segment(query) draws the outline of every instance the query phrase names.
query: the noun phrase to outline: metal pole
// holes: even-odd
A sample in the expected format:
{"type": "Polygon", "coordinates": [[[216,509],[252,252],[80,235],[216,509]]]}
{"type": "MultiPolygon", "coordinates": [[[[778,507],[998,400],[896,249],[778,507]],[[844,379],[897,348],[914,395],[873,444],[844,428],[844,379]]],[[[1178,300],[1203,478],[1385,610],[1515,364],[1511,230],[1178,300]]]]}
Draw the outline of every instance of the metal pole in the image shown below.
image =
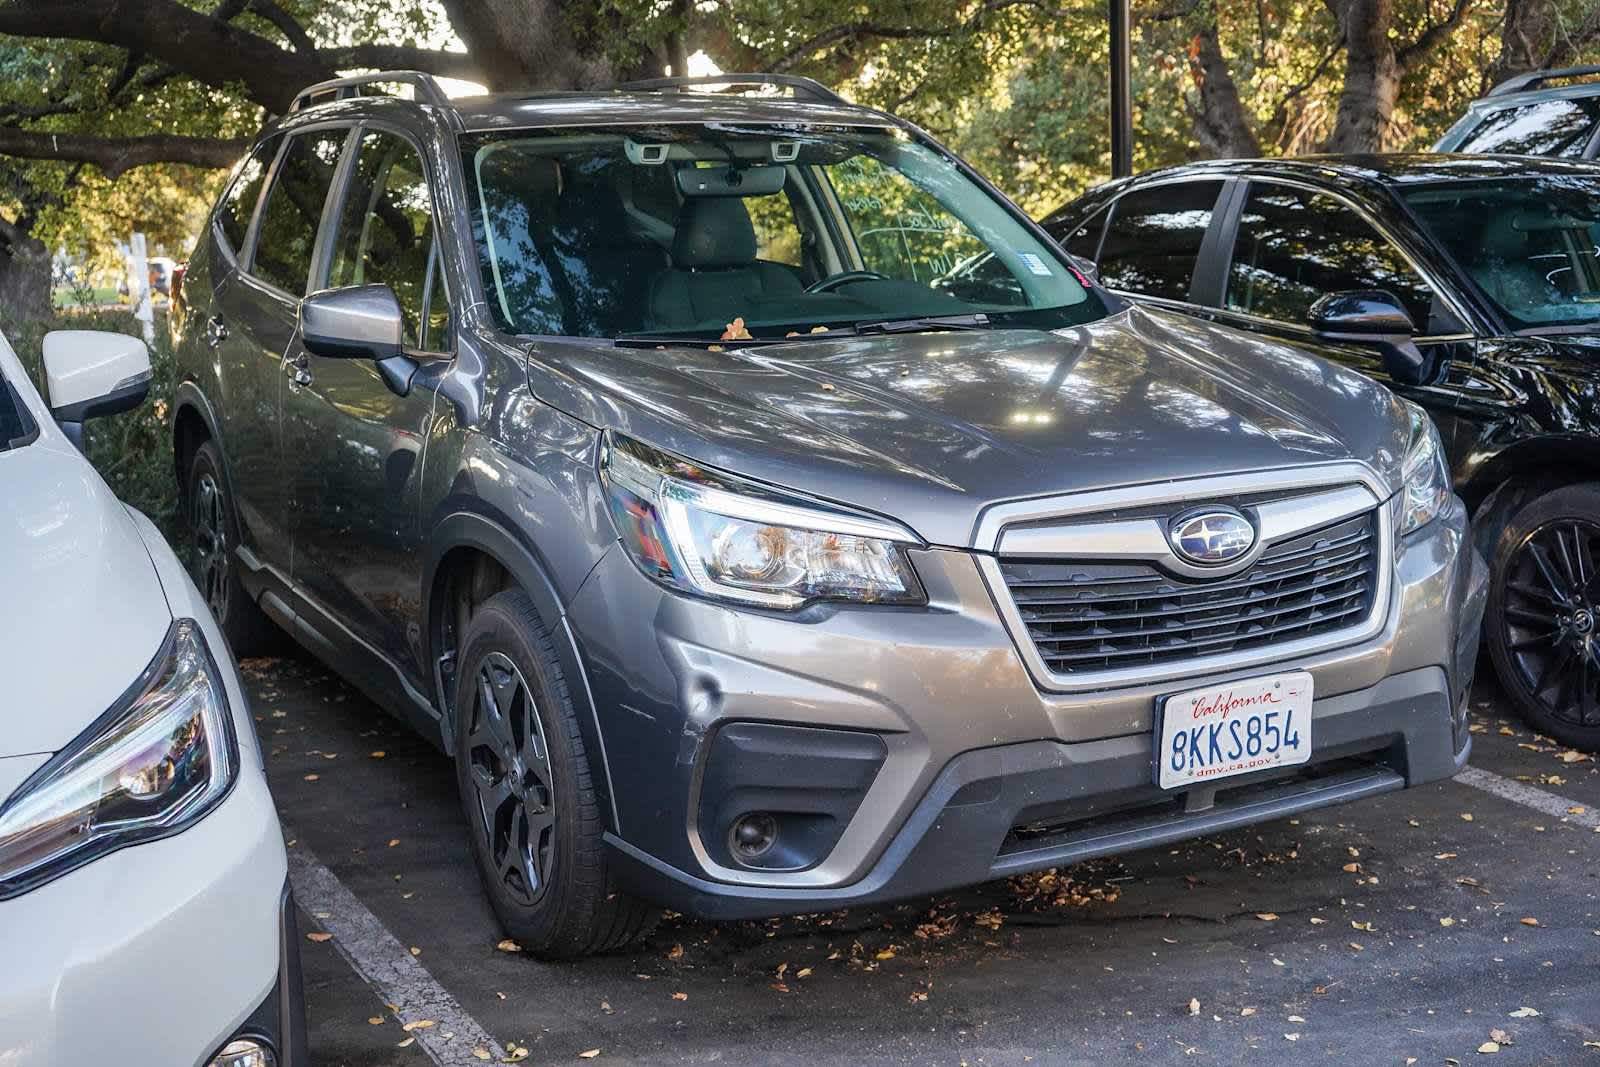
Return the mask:
{"type": "Polygon", "coordinates": [[[1109,14],[1111,156],[1112,177],[1117,178],[1132,174],[1131,54],[1130,37],[1130,0],[1108,0],[1109,14]]]}

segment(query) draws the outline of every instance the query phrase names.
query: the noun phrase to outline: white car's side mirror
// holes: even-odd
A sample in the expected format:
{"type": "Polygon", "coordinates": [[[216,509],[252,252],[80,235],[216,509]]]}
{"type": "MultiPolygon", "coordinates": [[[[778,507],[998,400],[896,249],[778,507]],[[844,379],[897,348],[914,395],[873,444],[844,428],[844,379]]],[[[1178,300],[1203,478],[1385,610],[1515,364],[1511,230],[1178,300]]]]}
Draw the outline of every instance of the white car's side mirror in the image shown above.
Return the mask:
{"type": "Polygon", "coordinates": [[[43,359],[49,403],[54,417],[71,439],[81,447],[82,424],[86,419],[122,413],[140,405],[148,394],[152,373],[148,349],[140,338],[113,332],[68,330],[47,332],[43,340],[43,359]]]}

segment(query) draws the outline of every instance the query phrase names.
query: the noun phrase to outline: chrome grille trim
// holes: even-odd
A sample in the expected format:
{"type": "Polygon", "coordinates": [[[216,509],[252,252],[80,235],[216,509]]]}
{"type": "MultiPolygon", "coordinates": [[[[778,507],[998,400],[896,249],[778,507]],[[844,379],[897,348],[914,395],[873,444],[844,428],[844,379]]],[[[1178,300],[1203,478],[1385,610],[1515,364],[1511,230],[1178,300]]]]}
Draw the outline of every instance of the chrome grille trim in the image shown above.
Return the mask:
{"type": "MultiPolygon", "coordinates": [[[[974,545],[981,552],[977,560],[994,602],[1036,684],[1048,691],[1066,693],[1161,682],[1291,660],[1366,640],[1382,630],[1391,607],[1394,541],[1388,488],[1365,463],[1346,463],[1137,486],[1003,504],[989,509],[980,519],[974,545]],[[1005,559],[1010,565],[1040,562],[1047,558],[1084,563],[1095,557],[1050,551],[1052,545],[1091,547],[1098,541],[1107,560],[1115,549],[1105,537],[1111,524],[1129,531],[1143,519],[1094,521],[1116,510],[1161,505],[1176,509],[1198,502],[1298,489],[1305,493],[1260,505],[1276,515],[1270,525],[1262,512],[1259,553],[1239,568],[1201,572],[1217,580],[1205,583],[1207,592],[1219,592],[1250,579],[1251,569],[1277,545],[1365,513],[1370,515],[1367,544],[1373,569],[1366,611],[1347,611],[1351,625],[1240,649],[1196,653],[1180,659],[1087,669],[1052,672],[1012,594],[998,551],[1003,545],[1005,559]],[[1029,523],[1025,536],[1015,538],[1016,526],[1029,523]]],[[[1163,535],[1160,551],[1146,536],[1128,547],[1148,546],[1151,564],[1170,554],[1163,535]]],[[[1136,602],[1141,597],[1132,583],[1126,596],[1107,589],[1106,597],[1136,602]]],[[[1136,611],[1130,616],[1155,621],[1161,614],[1136,611]]],[[[1115,558],[1125,561],[1140,559],[1136,552],[1122,551],[1115,558]]],[[[1328,545],[1302,555],[1327,554],[1328,545]]],[[[1286,623],[1278,632],[1291,633],[1297,626],[1286,623]]],[[[1290,593],[1316,592],[1294,586],[1290,593]]],[[[1273,566],[1292,561],[1278,557],[1273,566]]],[[[1148,520],[1159,533],[1161,523],[1148,520]]]]}

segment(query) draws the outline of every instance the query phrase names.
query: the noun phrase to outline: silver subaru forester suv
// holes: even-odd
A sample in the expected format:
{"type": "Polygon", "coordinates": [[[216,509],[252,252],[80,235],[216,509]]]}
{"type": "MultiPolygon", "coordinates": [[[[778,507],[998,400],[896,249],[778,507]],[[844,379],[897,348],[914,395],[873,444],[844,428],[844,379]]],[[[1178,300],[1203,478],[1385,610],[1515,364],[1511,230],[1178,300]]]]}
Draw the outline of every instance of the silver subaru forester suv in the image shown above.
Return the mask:
{"type": "Polygon", "coordinates": [[[1485,585],[1429,419],[1379,386],[1289,345],[1156,310],[1131,308],[1090,281],[1025,214],[919,129],[804,82],[768,77],[794,97],[702,95],[680,82],[617,92],[446,100],[424,75],[392,74],[313,87],[261,141],[220,202],[184,283],[174,444],[200,579],[231,638],[246,644],[268,618],[451,752],[486,892],[508,932],[532,950],[558,957],[621,945],[650,925],[649,901],[708,917],[773,916],[918,895],[1357,799],[1453,774],[1469,751],[1463,718],[1485,585]],[[409,80],[415,101],[366,95],[373,80],[409,80]]]}

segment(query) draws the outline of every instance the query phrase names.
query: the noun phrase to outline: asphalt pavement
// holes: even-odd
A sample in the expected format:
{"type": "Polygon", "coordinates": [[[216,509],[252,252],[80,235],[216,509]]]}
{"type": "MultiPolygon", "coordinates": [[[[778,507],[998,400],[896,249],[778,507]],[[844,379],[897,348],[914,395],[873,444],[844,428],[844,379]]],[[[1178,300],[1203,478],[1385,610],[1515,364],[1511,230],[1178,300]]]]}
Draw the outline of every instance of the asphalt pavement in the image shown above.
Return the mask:
{"type": "Polygon", "coordinates": [[[1484,663],[1473,702],[1474,756],[1471,776],[1215,837],[894,906],[764,922],[708,924],[669,915],[648,942],[630,952],[553,966],[508,949],[478,887],[448,759],[309,659],[294,655],[244,664],[286,833],[299,902],[313,1062],[351,1066],[485,1063],[927,1065],[1176,1063],[1347,1064],[1600,1064],[1600,763],[1534,735],[1508,714],[1484,663]]]}

